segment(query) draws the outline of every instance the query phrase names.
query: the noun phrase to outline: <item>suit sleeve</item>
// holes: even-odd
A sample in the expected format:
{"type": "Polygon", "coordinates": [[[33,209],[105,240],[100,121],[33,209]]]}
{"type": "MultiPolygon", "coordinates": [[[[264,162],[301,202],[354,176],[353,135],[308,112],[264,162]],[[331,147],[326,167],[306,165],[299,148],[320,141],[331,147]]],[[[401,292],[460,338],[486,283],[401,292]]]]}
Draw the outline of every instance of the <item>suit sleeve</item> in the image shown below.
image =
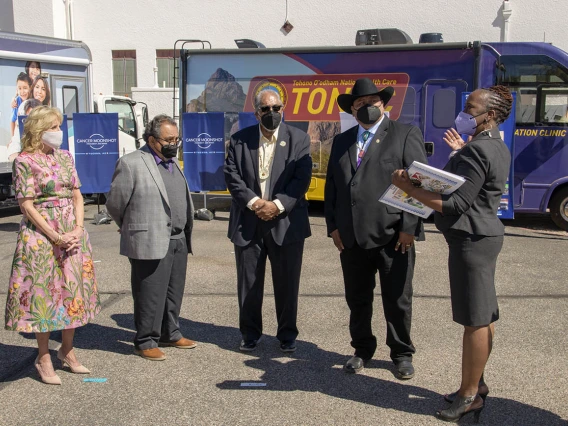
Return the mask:
{"type": "Polygon", "coordinates": [[[442,214],[447,215],[460,215],[469,209],[477,197],[486,179],[487,169],[482,153],[477,147],[471,146],[467,146],[461,151],[456,168],[455,173],[465,178],[464,184],[451,194],[447,195],[442,195],[442,214]]]}
{"type": "MultiPolygon", "coordinates": [[[[422,163],[427,164],[427,159],[425,150],[424,141],[422,134],[418,128],[414,126],[412,126],[406,137],[403,154],[403,166],[406,168],[410,166],[414,160],[422,163]]],[[[409,234],[417,236],[420,232],[422,219],[417,216],[407,212],[402,212],[402,218],[400,226],[400,231],[409,234]]]]}
{"type": "Polygon", "coordinates": [[[310,155],[310,139],[309,135],[305,134],[298,146],[297,152],[294,157],[295,163],[294,174],[292,178],[285,187],[283,192],[274,194],[274,198],[277,198],[282,204],[286,212],[290,212],[294,207],[299,199],[301,199],[307,192],[311,180],[312,172],[312,159],[310,155]]]}
{"type": "Polygon", "coordinates": [[[245,183],[237,165],[236,144],[242,143],[233,137],[232,136],[228,150],[227,157],[225,161],[224,171],[225,181],[228,189],[231,194],[232,198],[242,210],[247,209],[247,203],[255,197],[257,196],[245,183]]]}
{"type": "Polygon", "coordinates": [[[327,228],[328,237],[337,228],[335,216],[336,198],[336,186],[334,178],[334,169],[333,165],[334,157],[334,149],[338,135],[333,142],[330,155],[327,166],[326,178],[324,192],[324,212],[327,228]]]}
{"type": "Polygon", "coordinates": [[[106,209],[109,214],[121,229],[125,212],[125,211],[130,201],[134,188],[134,182],[131,170],[126,161],[125,162],[122,158],[118,160],[112,180],[110,191],[107,195],[106,209]]]}

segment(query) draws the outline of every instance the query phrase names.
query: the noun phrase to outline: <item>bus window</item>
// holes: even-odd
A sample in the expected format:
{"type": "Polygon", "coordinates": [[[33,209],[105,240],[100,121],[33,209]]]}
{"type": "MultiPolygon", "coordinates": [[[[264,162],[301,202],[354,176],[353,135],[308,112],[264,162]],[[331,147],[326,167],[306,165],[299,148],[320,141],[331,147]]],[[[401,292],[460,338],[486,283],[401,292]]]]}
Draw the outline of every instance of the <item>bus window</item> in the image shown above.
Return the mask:
{"type": "Polygon", "coordinates": [[[439,128],[451,128],[454,124],[456,105],[456,94],[454,90],[450,89],[440,89],[434,93],[433,106],[433,125],[439,128]]]}
{"type": "MultiPolygon", "coordinates": [[[[538,99],[537,90],[540,85],[544,85],[561,88],[568,86],[568,68],[546,55],[504,55],[500,59],[503,70],[499,75],[498,83],[509,87],[511,91],[517,93],[516,116],[517,124],[533,124],[537,121],[554,121],[553,116],[557,115],[561,106],[549,103],[548,110],[543,110],[540,118],[536,116],[536,111],[538,99]]],[[[558,99],[550,102],[557,102],[561,104],[562,100],[558,99]]],[[[544,104],[541,100],[541,109],[544,104]]]]}
{"type": "Polygon", "coordinates": [[[564,124],[568,123],[568,89],[562,89],[547,87],[543,87],[541,90],[541,96],[540,117],[539,121],[545,123],[550,124],[559,123],[564,124]]]}
{"type": "Polygon", "coordinates": [[[407,89],[403,104],[402,109],[400,116],[397,121],[408,124],[412,124],[414,122],[416,106],[416,93],[415,89],[410,85],[407,89]]]}
{"type": "Polygon", "coordinates": [[[70,119],[72,116],[72,114],[79,112],[79,104],[78,100],[77,87],[73,86],[62,86],[63,106],[63,113],[67,115],[70,119]]]}
{"type": "Polygon", "coordinates": [[[536,118],[536,106],[537,92],[536,88],[518,88],[516,91],[517,95],[516,112],[516,123],[534,123],[536,118]]]}

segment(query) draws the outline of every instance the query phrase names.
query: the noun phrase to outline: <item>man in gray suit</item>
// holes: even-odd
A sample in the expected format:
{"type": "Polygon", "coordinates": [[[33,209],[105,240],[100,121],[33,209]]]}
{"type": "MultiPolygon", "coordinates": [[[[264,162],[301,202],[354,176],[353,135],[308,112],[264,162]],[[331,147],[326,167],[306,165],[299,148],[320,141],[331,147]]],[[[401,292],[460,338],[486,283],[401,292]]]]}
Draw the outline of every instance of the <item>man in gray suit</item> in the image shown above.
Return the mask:
{"type": "Polygon", "coordinates": [[[283,105],[278,93],[268,88],[259,92],[255,99],[255,115],[261,124],[244,128],[232,136],[224,169],[225,179],[232,198],[228,236],[234,244],[237,270],[240,330],[242,334],[241,351],[251,351],[255,349],[262,334],[262,309],[265,267],[267,256],[271,263],[278,328],[276,336],[280,342],[280,349],[284,352],[295,352],[298,330],[296,325],[298,296],[304,240],[311,235],[307,204],[305,197],[311,179],[312,161],[310,155],[310,138],[305,132],[281,122],[283,105]]]}
{"type": "Polygon", "coordinates": [[[134,341],[136,354],[148,360],[165,360],[165,355],[157,346],[170,346],[178,348],[195,348],[196,342],[183,337],[179,329],[179,316],[184,292],[188,253],[191,253],[191,237],[194,210],[188,186],[176,157],[180,142],[177,124],[173,119],[165,115],[158,115],[147,125],[143,138],[147,144],[140,149],[120,158],[117,163],[106,205],[107,211],[121,229],[120,254],[128,257],[131,264],[131,278],[136,334],[134,341]]]}

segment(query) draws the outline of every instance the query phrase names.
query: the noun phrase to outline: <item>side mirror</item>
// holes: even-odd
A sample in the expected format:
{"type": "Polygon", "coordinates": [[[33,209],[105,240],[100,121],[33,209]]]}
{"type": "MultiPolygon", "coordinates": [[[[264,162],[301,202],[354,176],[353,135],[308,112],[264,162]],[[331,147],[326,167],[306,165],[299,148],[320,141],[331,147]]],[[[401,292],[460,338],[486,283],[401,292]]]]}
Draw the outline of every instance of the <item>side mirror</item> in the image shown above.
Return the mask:
{"type": "Polygon", "coordinates": [[[142,119],[144,127],[145,127],[148,125],[149,119],[148,113],[148,109],[145,105],[142,109],[142,119]]]}
{"type": "Polygon", "coordinates": [[[434,143],[432,142],[425,142],[424,144],[427,157],[429,157],[433,155],[434,153],[434,143]]]}

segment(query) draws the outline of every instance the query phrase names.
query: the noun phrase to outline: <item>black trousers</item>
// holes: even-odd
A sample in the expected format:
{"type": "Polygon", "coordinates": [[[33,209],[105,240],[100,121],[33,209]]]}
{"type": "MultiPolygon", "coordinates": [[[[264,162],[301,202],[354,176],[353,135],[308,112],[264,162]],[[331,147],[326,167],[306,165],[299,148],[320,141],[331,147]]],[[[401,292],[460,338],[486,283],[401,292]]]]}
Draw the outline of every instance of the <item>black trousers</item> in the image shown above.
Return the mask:
{"type": "Polygon", "coordinates": [[[415,259],[415,250],[414,246],[405,254],[394,250],[398,237],[398,233],[387,245],[370,249],[364,249],[356,244],[351,248],[345,248],[340,256],[344,278],[346,300],[350,310],[350,318],[349,327],[352,340],[351,344],[355,351],[355,355],[365,359],[372,359],[377,346],[377,341],[372,331],[372,321],[374,292],[376,284],[375,277],[377,270],[379,273],[383,306],[387,329],[386,343],[389,347],[391,359],[396,363],[405,360],[411,360],[415,350],[410,337],[412,309],[412,282],[415,259]]]}
{"type": "Polygon", "coordinates": [[[270,261],[272,272],[276,312],[278,327],[276,337],[282,342],[289,342],[295,340],[298,334],[296,322],[297,318],[298,298],[304,240],[280,246],[276,244],[270,232],[264,235],[258,234],[257,238],[246,247],[235,246],[239,309],[239,326],[244,340],[258,340],[263,333],[262,316],[262,308],[264,289],[266,261],[267,257],[270,261]]]}
{"type": "Polygon", "coordinates": [[[137,348],[142,350],[158,347],[158,341],[170,342],[177,341],[183,337],[179,329],[179,316],[181,308],[185,285],[188,251],[185,238],[171,239],[166,256],[162,259],[156,260],[149,260],[129,259],[131,264],[131,282],[134,305],[134,319],[136,331],[134,343],[137,348]]]}

